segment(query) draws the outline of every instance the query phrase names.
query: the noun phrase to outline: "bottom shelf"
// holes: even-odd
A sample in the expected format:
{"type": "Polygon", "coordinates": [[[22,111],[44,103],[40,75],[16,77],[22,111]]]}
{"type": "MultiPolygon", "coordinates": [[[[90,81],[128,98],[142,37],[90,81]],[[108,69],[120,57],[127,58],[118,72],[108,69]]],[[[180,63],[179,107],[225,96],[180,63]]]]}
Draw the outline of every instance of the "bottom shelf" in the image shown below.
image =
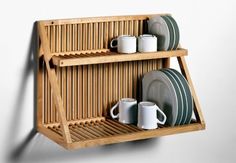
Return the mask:
{"type": "Polygon", "coordinates": [[[42,126],[38,128],[39,132],[43,133],[43,134],[57,143],[68,149],[74,149],[93,146],[108,144],[123,142],[128,141],[144,139],[161,136],[192,131],[201,130],[205,128],[205,126],[199,123],[195,122],[191,122],[190,124],[178,126],[170,127],[165,126],[161,126],[157,129],[151,130],[145,130],[141,129],[134,125],[126,125],[116,121],[108,119],[100,120],[86,122],[80,122],[68,125],[72,140],[72,143],[65,143],[63,139],[61,130],[60,125],[51,125],[46,128],[42,126]]]}

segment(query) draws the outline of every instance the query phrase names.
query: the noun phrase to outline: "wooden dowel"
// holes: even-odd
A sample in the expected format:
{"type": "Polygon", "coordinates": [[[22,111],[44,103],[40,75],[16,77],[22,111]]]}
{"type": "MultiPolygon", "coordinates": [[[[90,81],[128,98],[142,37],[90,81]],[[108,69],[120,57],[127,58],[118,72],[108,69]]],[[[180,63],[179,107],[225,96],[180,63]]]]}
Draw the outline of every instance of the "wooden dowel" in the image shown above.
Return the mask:
{"type": "Polygon", "coordinates": [[[83,79],[82,66],[79,66],[77,67],[78,71],[78,77],[77,75],[78,79],[77,78],[78,82],[78,92],[77,90],[78,94],[78,119],[82,119],[83,115],[82,117],[83,113],[83,79]]]}
{"type": "Polygon", "coordinates": [[[88,92],[87,94],[88,98],[87,102],[88,102],[87,106],[88,116],[87,118],[91,118],[92,116],[92,109],[93,103],[92,105],[93,100],[92,93],[92,84],[93,80],[92,71],[92,65],[88,65],[88,86],[87,90],[88,92]]]}
{"type": "Polygon", "coordinates": [[[97,65],[93,65],[93,76],[94,78],[92,84],[93,82],[93,87],[92,91],[93,89],[93,93],[92,97],[93,95],[93,100],[92,104],[93,104],[92,108],[93,112],[93,117],[97,117],[98,115],[98,79],[99,81],[98,76],[98,67],[97,65]]]}
{"type": "Polygon", "coordinates": [[[83,111],[83,117],[81,118],[87,118],[88,116],[88,104],[87,106],[88,102],[88,66],[84,65],[86,66],[83,66],[83,107],[82,105],[83,111]]]}
{"type": "Polygon", "coordinates": [[[66,75],[67,71],[66,73],[66,67],[63,67],[62,70],[62,94],[63,106],[65,110],[66,116],[67,119],[67,86],[66,83],[67,85],[67,80],[65,79],[67,79],[66,75]]]}
{"type": "Polygon", "coordinates": [[[98,84],[98,104],[99,102],[98,109],[98,116],[102,116],[103,114],[103,89],[104,79],[103,66],[104,66],[103,64],[99,64],[98,67],[98,79],[99,77],[98,84]]]}

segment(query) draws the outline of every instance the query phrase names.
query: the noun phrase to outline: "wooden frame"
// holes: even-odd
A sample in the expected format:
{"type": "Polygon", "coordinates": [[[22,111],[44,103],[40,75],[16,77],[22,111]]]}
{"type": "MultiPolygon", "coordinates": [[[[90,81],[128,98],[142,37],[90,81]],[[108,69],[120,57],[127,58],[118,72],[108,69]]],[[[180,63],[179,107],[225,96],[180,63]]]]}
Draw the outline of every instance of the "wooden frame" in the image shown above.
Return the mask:
{"type": "Polygon", "coordinates": [[[173,51],[159,51],[155,53],[118,54],[109,50],[109,43],[112,38],[122,34],[129,34],[137,36],[147,32],[147,21],[151,15],[136,15],[134,16],[118,16],[74,19],[38,21],[38,32],[39,36],[38,55],[38,65],[37,104],[37,125],[38,131],[60,145],[68,149],[72,149],[135,140],[180,133],[205,129],[205,124],[200,107],[187,66],[184,58],[188,53],[186,49],[180,49],[173,51]],[[108,112],[110,107],[118,100],[123,97],[132,97],[141,100],[141,78],[143,74],[149,71],[167,67],[170,67],[170,57],[177,57],[182,73],[186,78],[189,83],[195,106],[194,109],[196,120],[192,120],[191,124],[171,127],[163,126],[155,130],[143,130],[133,125],[125,125],[110,119],[108,112]]]}

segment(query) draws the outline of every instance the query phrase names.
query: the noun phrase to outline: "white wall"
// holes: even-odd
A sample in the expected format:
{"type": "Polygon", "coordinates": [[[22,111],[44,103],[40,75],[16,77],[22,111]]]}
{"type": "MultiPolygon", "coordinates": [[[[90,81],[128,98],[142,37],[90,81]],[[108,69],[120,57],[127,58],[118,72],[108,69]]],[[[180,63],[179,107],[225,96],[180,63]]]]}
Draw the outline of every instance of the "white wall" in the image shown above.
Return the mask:
{"type": "Polygon", "coordinates": [[[95,0],[87,0],[83,1],[75,0],[42,0],[38,1],[22,0],[14,0],[2,1],[0,3],[0,19],[1,23],[0,30],[0,67],[0,72],[1,76],[0,85],[0,107],[1,111],[0,116],[0,162],[86,162],[141,162],[179,162],[183,163],[188,162],[236,162],[236,132],[235,128],[236,124],[236,75],[235,71],[236,67],[236,45],[236,36],[235,1],[231,0],[200,0],[196,1],[182,0],[169,1],[163,0],[119,0],[115,1],[95,0]],[[142,141],[118,144],[72,151],[67,151],[52,142],[45,137],[39,134],[32,136],[31,130],[33,125],[33,72],[31,63],[29,58],[30,54],[33,23],[37,20],[42,19],[67,18],[89,16],[112,15],[145,14],[162,12],[167,13],[172,13],[179,25],[181,33],[181,45],[189,49],[189,54],[187,60],[194,84],[201,103],[207,126],[207,129],[204,131],[175,135],[142,141]]]}

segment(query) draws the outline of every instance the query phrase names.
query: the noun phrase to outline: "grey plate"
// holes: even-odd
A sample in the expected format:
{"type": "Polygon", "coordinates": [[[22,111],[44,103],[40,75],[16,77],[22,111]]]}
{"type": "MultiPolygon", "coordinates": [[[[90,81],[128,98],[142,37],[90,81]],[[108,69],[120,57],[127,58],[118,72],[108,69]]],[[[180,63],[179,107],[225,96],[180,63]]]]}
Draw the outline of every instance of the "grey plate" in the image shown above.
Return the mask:
{"type": "Polygon", "coordinates": [[[161,16],[166,22],[167,23],[170,34],[170,41],[169,45],[168,50],[172,50],[174,48],[176,36],[175,35],[175,30],[173,25],[170,19],[166,16],[161,16]]]}
{"type": "Polygon", "coordinates": [[[172,126],[174,126],[176,122],[178,111],[177,113],[178,102],[176,92],[174,87],[171,81],[170,80],[163,72],[159,71],[150,71],[143,76],[142,83],[142,100],[145,101],[150,101],[156,103],[162,111],[166,114],[167,118],[167,119],[165,124],[172,126]]]}
{"type": "Polygon", "coordinates": [[[176,38],[175,44],[173,50],[177,49],[179,42],[180,38],[180,34],[179,29],[177,23],[174,18],[168,15],[166,15],[171,21],[173,25],[175,30],[176,38]]]}
{"type": "Polygon", "coordinates": [[[168,50],[168,48],[170,41],[170,34],[167,23],[165,21],[162,17],[158,15],[159,16],[155,16],[149,19],[151,20],[148,21],[148,25],[149,33],[152,34],[156,35],[158,40],[158,45],[157,45],[158,50],[164,50],[164,51],[168,50]]]}
{"type": "Polygon", "coordinates": [[[161,70],[164,74],[165,73],[172,83],[175,89],[178,101],[178,106],[177,110],[178,112],[177,119],[175,124],[177,125],[182,124],[180,123],[184,120],[181,119],[185,118],[186,114],[185,116],[185,112],[183,103],[183,99],[184,97],[182,96],[182,92],[176,80],[173,76],[168,70],[169,69],[163,69],[161,70]]]}
{"type": "Polygon", "coordinates": [[[170,73],[176,81],[178,85],[182,95],[183,105],[182,112],[183,110],[183,116],[180,123],[178,124],[184,124],[186,121],[188,113],[189,107],[188,105],[187,94],[185,90],[185,88],[182,82],[176,74],[177,73],[175,73],[170,69],[168,68],[163,70],[166,71],[170,73]]]}
{"type": "Polygon", "coordinates": [[[183,84],[185,92],[186,92],[188,105],[189,106],[188,108],[186,120],[184,123],[185,124],[189,124],[191,121],[192,116],[193,112],[193,106],[194,108],[193,100],[189,86],[187,81],[183,75],[174,69],[168,69],[171,71],[175,73],[176,75],[177,77],[178,75],[179,81],[180,79],[182,84],[183,84]]]}

